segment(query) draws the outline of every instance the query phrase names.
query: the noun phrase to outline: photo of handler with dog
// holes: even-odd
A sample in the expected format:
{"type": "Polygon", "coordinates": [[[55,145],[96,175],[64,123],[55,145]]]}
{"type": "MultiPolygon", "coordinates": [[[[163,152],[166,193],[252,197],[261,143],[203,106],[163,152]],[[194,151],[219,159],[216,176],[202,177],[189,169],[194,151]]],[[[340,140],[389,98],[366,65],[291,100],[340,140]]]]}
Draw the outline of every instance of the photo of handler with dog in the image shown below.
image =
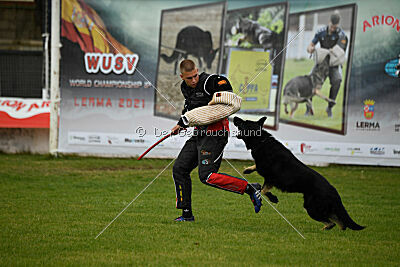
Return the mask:
{"type": "Polygon", "coordinates": [[[220,189],[240,194],[246,193],[250,198],[257,214],[262,206],[260,193],[261,185],[257,183],[249,184],[246,180],[218,172],[222,159],[223,152],[225,147],[228,142],[229,128],[228,116],[233,114],[240,109],[241,99],[238,95],[234,94],[231,85],[227,78],[216,74],[208,74],[204,72],[200,73],[192,60],[187,59],[180,62],[181,82],[181,91],[185,99],[184,109],[182,111],[182,115],[177,124],[171,130],[173,134],[177,134],[181,131],[188,127],[195,126],[193,136],[187,140],[180,152],[173,166],[173,179],[175,184],[176,196],[176,209],[182,209],[182,215],[174,220],[179,222],[188,221],[194,221],[191,198],[192,190],[192,183],[190,174],[194,168],[198,167],[199,177],[202,183],[220,189]]]}
{"type": "Polygon", "coordinates": [[[345,6],[333,9],[333,8],[297,14],[290,14],[289,19],[289,38],[299,32],[299,28],[304,29],[288,49],[287,54],[283,87],[281,99],[281,121],[323,130],[344,133],[343,123],[345,108],[346,86],[349,73],[345,74],[351,57],[350,49],[354,18],[354,6],[345,6]]]}
{"type": "Polygon", "coordinates": [[[287,5],[283,3],[233,10],[229,10],[228,13],[225,25],[225,46],[251,49],[259,48],[270,51],[270,61],[275,59],[271,64],[272,72],[277,75],[281,74],[281,69],[283,60],[282,56],[276,56],[284,49],[285,25],[287,9],[287,5]]]}
{"type": "Polygon", "coordinates": [[[279,93],[283,80],[283,70],[287,29],[288,13],[288,2],[282,2],[255,6],[228,10],[225,22],[224,47],[224,51],[222,65],[222,70],[229,78],[235,90],[243,96],[243,101],[239,116],[243,116],[247,118],[257,117],[259,115],[267,115],[269,119],[266,123],[267,127],[274,129],[278,129],[279,119],[279,93]]]}
{"type": "MultiPolygon", "coordinates": [[[[318,30],[308,47],[307,52],[311,54],[316,51],[315,47],[318,42],[320,43],[320,47],[328,50],[326,57],[330,56],[329,69],[329,78],[331,86],[329,96],[330,101],[326,110],[328,117],[332,117],[332,108],[335,104],[334,100],[336,99],[340,86],[342,79],[341,63],[344,62],[345,52],[347,47],[348,39],[346,35],[343,30],[339,27],[340,19],[340,15],[337,13],[333,13],[330,18],[329,25],[318,30]],[[335,60],[332,59],[335,57],[335,60]],[[337,50],[334,52],[332,51],[337,50]]],[[[306,112],[310,113],[309,108],[306,112]]],[[[313,67],[317,69],[317,66],[313,67]]]]}

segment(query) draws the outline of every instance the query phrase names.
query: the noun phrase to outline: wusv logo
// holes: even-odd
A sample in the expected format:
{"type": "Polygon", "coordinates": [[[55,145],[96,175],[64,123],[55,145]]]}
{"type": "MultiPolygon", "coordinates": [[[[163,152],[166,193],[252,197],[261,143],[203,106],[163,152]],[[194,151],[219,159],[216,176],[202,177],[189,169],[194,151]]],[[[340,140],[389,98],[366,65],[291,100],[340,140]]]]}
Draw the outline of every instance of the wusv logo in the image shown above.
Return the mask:
{"type": "Polygon", "coordinates": [[[99,71],[104,74],[108,74],[112,72],[116,74],[120,74],[124,72],[128,74],[133,74],[136,68],[139,58],[138,54],[128,54],[124,55],[120,54],[116,54],[116,55],[108,53],[85,53],[84,59],[85,63],[85,68],[87,73],[98,73],[99,71]]]}
{"type": "Polygon", "coordinates": [[[368,120],[372,119],[374,115],[374,107],[375,101],[369,99],[364,101],[364,117],[368,120]]]}

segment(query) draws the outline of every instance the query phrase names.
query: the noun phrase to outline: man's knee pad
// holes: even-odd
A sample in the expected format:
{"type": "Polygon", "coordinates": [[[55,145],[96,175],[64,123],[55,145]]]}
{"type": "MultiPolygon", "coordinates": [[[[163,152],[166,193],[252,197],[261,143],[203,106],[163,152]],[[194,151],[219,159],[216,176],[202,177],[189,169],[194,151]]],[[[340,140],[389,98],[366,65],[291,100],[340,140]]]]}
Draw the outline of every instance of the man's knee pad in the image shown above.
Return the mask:
{"type": "Polygon", "coordinates": [[[220,173],[210,173],[205,181],[201,181],[206,184],[220,189],[237,193],[242,194],[245,192],[248,183],[246,180],[232,176],[226,174],[220,173]]]}

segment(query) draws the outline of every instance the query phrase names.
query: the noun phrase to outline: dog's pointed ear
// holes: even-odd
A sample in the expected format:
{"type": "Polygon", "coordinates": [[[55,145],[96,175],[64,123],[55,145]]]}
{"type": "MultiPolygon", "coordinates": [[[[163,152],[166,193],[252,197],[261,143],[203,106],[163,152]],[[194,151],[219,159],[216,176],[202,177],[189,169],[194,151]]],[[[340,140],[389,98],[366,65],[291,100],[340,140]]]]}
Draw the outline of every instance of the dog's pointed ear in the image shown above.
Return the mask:
{"type": "Polygon", "coordinates": [[[263,126],[265,122],[265,120],[268,118],[265,116],[263,117],[256,122],[261,126],[263,126]]]}
{"type": "Polygon", "coordinates": [[[235,116],[233,119],[234,125],[238,127],[239,125],[239,124],[243,122],[243,120],[238,117],[235,116]]]}

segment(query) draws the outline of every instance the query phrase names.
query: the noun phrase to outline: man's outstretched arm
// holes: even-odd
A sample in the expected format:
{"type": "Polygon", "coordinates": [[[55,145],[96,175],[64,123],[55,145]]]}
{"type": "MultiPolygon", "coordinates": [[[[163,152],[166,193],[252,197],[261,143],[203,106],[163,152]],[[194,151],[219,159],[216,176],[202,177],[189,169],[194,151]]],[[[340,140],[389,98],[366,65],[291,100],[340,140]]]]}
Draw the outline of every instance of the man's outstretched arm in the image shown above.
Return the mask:
{"type": "Polygon", "coordinates": [[[315,45],[312,41],[307,48],[307,52],[311,54],[315,51],[315,45]]]}

